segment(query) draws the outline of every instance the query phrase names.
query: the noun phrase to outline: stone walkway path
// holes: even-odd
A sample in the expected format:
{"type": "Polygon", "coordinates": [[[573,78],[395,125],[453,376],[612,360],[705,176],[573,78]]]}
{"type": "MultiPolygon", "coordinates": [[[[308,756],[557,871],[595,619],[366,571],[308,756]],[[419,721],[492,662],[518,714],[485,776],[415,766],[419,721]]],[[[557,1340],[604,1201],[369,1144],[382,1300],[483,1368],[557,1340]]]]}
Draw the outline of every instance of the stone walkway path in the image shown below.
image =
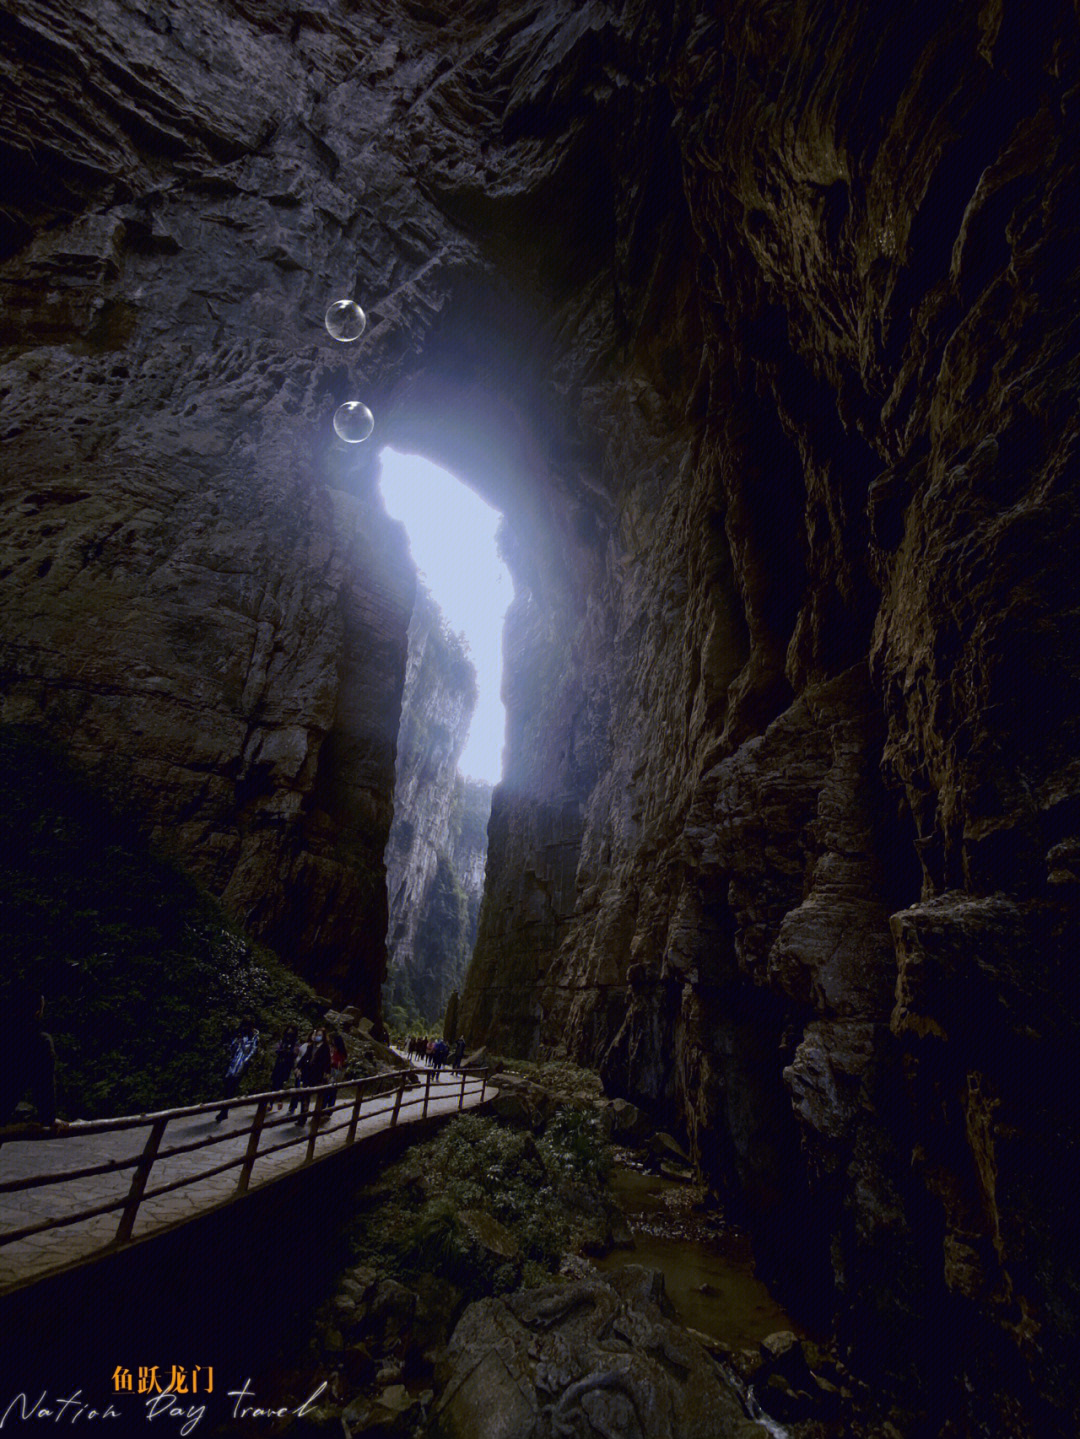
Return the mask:
{"type": "MultiPolygon", "coordinates": [[[[58,1218],[127,1197],[134,1169],[128,1166],[116,1172],[0,1194],[0,1292],[81,1261],[114,1241],[122,1209],[3,1244],[3,1235],[48,1219],[58,1218]]],[[[246,1154],[254,1105],[233,1109],[226,1121],[218,1122],[213,1112],[180,1117],[167,1123],[159,1146],[162,1152],[219,1134],[217,1142],[187,1154],[155,1161],[146,1186],[147,1193],[188,1175],[191,1181],[168,1193],[142,1200],[131,1238],[138,1239],[192,1217],[233,1197],[241,1168],[199,1179],[199,1174],[246,1154]]],[[[77,1126],[65,1135],[33,1140],[9,1140],[0,1145],[0,1182],[69,1172],[140,1156],[148,1139],[151,1117],[131,1127],[81,1135],[77,1126]]],[[[252,1191],[306,1164],[311,1123],[298,1127],[284,1108],[267,1114],[249,1184],[252,1191]],[[287,1143],[278,1153],[262,1153],[287,1143]]],[[[317,1127],[315,1161],[345,1146],[355,1098],[353,1086],[340,1085],[335,1111],[317,1127]]],[[[395,1094],[366,1094],[360,1110],[356,1139],[390,1126],[395,1094]]],[[[448,1115],[459,1110],[460,1077],[447,1070],[432,1086],[427,1116],[448,1115]]],[[[422,1118],[426,1073],[417,1072],[418,1087],[405,1090],[398,1121],[403,1126],[422,1118]]],[[[482,1082],[478,1075],[467,1083],[463,1108],[473,1108],[481,1102],[482,1082]]],[[[486,1100],[497,1092],[488,1087],[486,1100]]]]}

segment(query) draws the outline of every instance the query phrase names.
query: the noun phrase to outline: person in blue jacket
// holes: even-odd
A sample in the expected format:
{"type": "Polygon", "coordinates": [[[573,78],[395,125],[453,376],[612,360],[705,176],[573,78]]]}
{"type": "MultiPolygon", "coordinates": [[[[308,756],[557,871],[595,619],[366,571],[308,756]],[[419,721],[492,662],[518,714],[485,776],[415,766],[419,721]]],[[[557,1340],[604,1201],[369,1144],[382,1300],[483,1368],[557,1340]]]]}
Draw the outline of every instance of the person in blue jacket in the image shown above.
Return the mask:
{"type": "MultiPolygon", "coordinates": [[[[258,1047],[259,1033],[253,1021],[249,1016],[242,1021],[238,1031],[228,1047],[228,1064],[225,1077],[223,1098],[228,1100],[236,1094],[241,1080],[257,1051],[258,1047]]],[[[225,1120],[228,1113],[228,1106],[224,1105],[217,1115],[217,1121],[225,1120]]]]}

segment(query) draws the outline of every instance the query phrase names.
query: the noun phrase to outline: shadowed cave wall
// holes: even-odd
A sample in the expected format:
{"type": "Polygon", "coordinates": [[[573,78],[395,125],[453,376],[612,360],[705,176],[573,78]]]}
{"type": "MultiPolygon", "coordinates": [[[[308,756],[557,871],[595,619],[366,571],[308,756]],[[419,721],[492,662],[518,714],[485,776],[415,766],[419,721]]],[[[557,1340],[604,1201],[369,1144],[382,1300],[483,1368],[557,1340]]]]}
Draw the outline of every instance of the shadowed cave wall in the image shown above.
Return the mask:
{"type": "Polygon", "coordinates": [[[419,450],[470,478],[507,516],[517,595],[506,628],[507,772],[493,800],[485,902],[462,1011],[471,1039],[534,1055],[559,1047],[602,1067],[606,1083],[685,1131],[710,1182],[749,1218],[777,1281],[833,1318],[861,1360],[954,1392],[971,1432],[1069,1433],[1079,1304],[1070,1214],[1078,1176],[1075,1104],[1077,803],[1077,29],[1068,6],[815,4],[374,4],[27,3],[2,16],[3,298],[3,719],[42,726],[265,939],[319,986],[375,1007],[385,967],[385,848],[413,579],[402,536],[374,495],[372,458],[333,441],[333,407],[356,394],[376,413],[376,441],[419,450]],[[358,345],[336,347],[320,330],[325,303],[349,291],[370,311],[358,345]]]}

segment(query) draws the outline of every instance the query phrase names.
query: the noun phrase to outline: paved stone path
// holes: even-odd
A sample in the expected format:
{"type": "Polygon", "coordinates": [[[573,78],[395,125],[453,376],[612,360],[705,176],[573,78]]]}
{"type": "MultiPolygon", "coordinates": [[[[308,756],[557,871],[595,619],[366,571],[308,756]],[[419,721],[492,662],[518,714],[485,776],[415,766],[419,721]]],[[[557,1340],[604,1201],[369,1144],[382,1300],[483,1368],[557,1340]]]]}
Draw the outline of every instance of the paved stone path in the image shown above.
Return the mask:
{"type": "MultiPolygon", "coordinates": [[[[126,1198],[134,1170],[130,1167],[97,1176],[0,1194],[0,1292],[87,1258],[114,1240],[122,1209],[4,1244],[3,1235],[32,1224],[126,1198]]],[[[140,1204],[132,1236],[135,1240],[183,1221],[234,1196],[241,1168],[200,1179],[199,1174],[246,1153],[255,1106],[234,1107],[228,1118],[219,1123],[212,1112],[176,1118],[166,1125],[160,1144],[161,1152],[221,1133],[217,1142],[188,1154],[156,1160],[149,1174],[147,1193],[186,1175],[192,1182],[140,1204]]],[[[40,1139],[4,1141],[0,1149],[0,1182],[75,1171],[140,1155],[148,1139],[151,1119],[126,1129],[80,1135],[77,1125],[65,1135],[40,1139]]],[[[249,1185],[253,1190],[305,1165],[312,1123],[297,1126],[284,1108],[267,1113],[249,1185]],[[276,1153],[262,1153],[286,1142],[288,1147],[276,1153]]],[[[354,1086],[341,1084],[334,1112],[317,1127],[314,1161],[345,1146],[355,1098],[354,1086]]],[[[356,1133],[358,1139],[390,1125],[395,1094],[365,1095],[356,1133]]],[[[459,1108],[461,1077],[446,1070],[438,1081],[432,1081],[428,1116],[449,1115],[459,1108]]],[[[406,1089],[399,1114],[399,1126],[422,1118],[426,1072],[418,1071],[419,1086],[406,1089]]],[[[482,1081],[478,1075],[467,1082],[464,1109],[481,1103],[482,1081]]],[[[486,1099],[497,1092],[488,1087],[486,1099]]]]}

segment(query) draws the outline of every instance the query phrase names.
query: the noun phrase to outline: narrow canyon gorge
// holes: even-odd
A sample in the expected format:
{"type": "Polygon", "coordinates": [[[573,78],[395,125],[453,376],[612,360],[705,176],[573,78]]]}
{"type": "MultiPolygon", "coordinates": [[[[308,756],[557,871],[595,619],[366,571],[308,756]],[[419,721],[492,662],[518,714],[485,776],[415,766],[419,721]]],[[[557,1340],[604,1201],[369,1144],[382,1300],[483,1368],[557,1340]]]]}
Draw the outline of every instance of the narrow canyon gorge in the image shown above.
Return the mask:
{"type": "Polygon", "coordinates": [[[397,747],[393,821],[386,852],[388,898],[388,974],[383,996],[386,1021],[408,1031],[441,1026],[451,996],[459,991],[474,948],[484,879],[492,786],[460,775],[459,764],[475,709],[478,690],[476,672],[461,638],[453,633],[432,596],[419,586],[407,637],[407,666],[397,747]]]}
{"type": "Polygon", "coordinates": [[[376,487],[384,444],[443,464],[502,511],[515,592],[505,629],[506,768],[492,799],[483,903],[459,1012],[470,1045],[526,1059],[573,1059],[682,1140],[715,1197],[753,1233],[759,1267],[793,1314],[834,1338],[856,1373],[924,1399],[937,1435],[1065,1439],[1079,1431],[1080,1291],[1074,1206],[1080,1173],[1076,1080],[1080,867],[1080,307],[1080,30],[1073,5],[715,0],[8,0],[0,5],[0,445],[0,722],[58,745],[79,774],[329,1002],[358,1005],[381,1032],[388,945],[387,865],[416,570],[376,487]],[[364,306],[368,328],[348,346],[327,336],[323,312],[342,296],[364,306]],[[342,444],[331,418],[351,398],[376,416],[370,441],[342,444]]]}

